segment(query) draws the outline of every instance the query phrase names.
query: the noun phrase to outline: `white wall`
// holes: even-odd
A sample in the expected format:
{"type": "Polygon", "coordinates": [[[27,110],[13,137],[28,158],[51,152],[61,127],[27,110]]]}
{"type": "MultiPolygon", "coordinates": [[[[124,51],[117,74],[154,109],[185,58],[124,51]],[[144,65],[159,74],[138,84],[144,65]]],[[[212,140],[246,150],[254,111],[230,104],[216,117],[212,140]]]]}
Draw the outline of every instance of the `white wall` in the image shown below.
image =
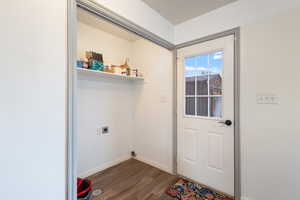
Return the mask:
{"type": "Polygon", "coordinates": [[[142,1],[140,0],[94,0],[99,4],[113,11],[123,17],[129,20],[159,36],[172,43],[174,39],[174,29],[173,25],[142,1]]]}
{"type": "Polygon", "coordinates": [[[0,11],[0,22],[1,26],[0,39],[1,70],[0,77],[0,89],[1,93],[0,104],[0,136],[0,177],[1,199],[21,200],[65,200],[65,165],[66,111],[66,49],[66,1],[57,0],[49,1],[30,1],[2,1],[0,11]]]}
{"type": "Polygon", "coordinates": [[[79,75],[77,94],[78,99],[77,104],[78,121],[77,123],[78,147],[77,151],[78,161],[78,174],[81,176],[87,176],[119,163],[130,158],[130,151],[132,147],[133,116],[132,112],[134,99],[133,90],[133,85],[124,81],[112,80],[105,80],[95,77],[79,75]],[[100,128],[104,126],[109,126],[109,135],[97,135],[97,128],[100,128]]]}
{"type": "Polygon", "coordinates": [[[298,25],[300,17],[300,9],[293,9],[282,15],[266,19],[250,25],[242,26],[241,31],[241,126],[242,148],[242,169],[243,195],[254,200],[263,200],[267,199],[278,200],[289,198],[300,199],[300,174],[299,176],[300,162],[299,150],[300,142],[300,125],[298,121],[300,112],[300,94],[299,89],[300,81],[299,77],[300,71],[300,67],[298,62],[300,49],[300,26],[298,25]],[[280,103],[277,105],[260,105],[256,104],[256,94],[274,94],[278,95],[280,103]]]}
{"type": "MultiPolygon", "coordinates": [[[[130,150],[132,146],[131,138],[133,129],[132,126],[133,121],[134,97],[133,93],[134,89],[134,85],[130,82],[97,78],[97,76],[84,75],[78,74],[77,105],[78,162],[78,174],[82,176],[89,175],[124,160],[130,158],[130,150]],[[97,129],[105,126],[109,126],[110,135],[97,135],[97,129]]],[[[78,49],[77,53],[78,58],[85,57],[85,51],[90,50],[102,53],[105,64],[113,64],[118,65],[123,64],[126,58],[132,59],[132,42],[125,40],[82,23],[78,23],[78,49]]]]}
{"type": "Polygon", "coordinates": [[[176,29],[176,42],[179,43],[222,31],[241,25],[241,131],[242,165],[242,195],[248,200],[263,200],[267,199],[278,200],[286,198],[300,199],[300,179],[298,171],[300,167],[299,147],[300,143],[300,126],[297,120],[300,113],[299,77],[300,69],[297,61],[300,52],[299,27],[300,11],[299,7],[285,11],[277,12],[279,6],[285,9],[298,1],[273,1],[269,10],[265,8],[270,1],[247,1],[240,0],[240,2],[213,12],[180,25],[176,29]],[[276,105],[256,105],[256,94],[273,94],[278,95],[280,103],[276,105]],[[243,5],[243,10],[234,10],[243,5]]]}
{"type": "Polygon", "coordinates": [[[145,83],[137,86],[135,116],[135,129],[133,139],[134,149],[137,154],[137,158],[141,160],[149,163],[167,171],[172,172],[172,144],[173,140],[172,131],[172,90],[173,92],[172,83],[173,65],[172,61],[173,57],[171,52],[163,48],[144,40],[139,40],[134,43],[133,50],[133,62],[134,66],[142,67],[145,75],[145,83]]]}
{"type": "Polygon", "coordinates": [[[126,40],[116,36],[80,22],[78,22],[77,29],[78,30],[77,35],[78,40],[77,41],[77,59],[85,58],[85,51],[91,51],[100,52],[103,54],[103,58],[106,66],[112,64],[116,65],[120,65],[125,63],[126,58],[129,58],[129,62],[131,62],[132,56],[132,41],[126,40]]]}
{"type": "Polygon", "coordinates": [[[179,44],[185,42],[203,37],[209,35],[227,30],[243,25],[251,23],[260,18],[262,18],[275,15],[280,12],[291,8],[300,6],[300,0],[239,0],[236,2],[228,5],[215,10],[206,14],[187,21],[175,26],[174,40],[175,44],[179,44]]]}
{"type": "Polygon", "coordinates": [[[78,75],[78,100],[77,104],[78,122],[78,173],[82,176],[89,175],[129,158],[131,150],[135,150],[138,156],[138,159],[161,168],[167,171],[172,171],[172,54],[171,52],[148,41],[141,39],[131,42],[117,37],[110,34],[83,24],[84,23],[78,23],[78,57],[84,57],[85,50],[92,50],[103,53],[105,63],[113,64],[121,64],[127,56],[131,59],[129,65],[140,70],[145,76],[145,82],[135,82],[135,83],[113,80],[107,80],[89,76],[78,75]],[[109,125],[111,134],[107,136],[98,136],[96,133],[97,128],[109,125]]]}

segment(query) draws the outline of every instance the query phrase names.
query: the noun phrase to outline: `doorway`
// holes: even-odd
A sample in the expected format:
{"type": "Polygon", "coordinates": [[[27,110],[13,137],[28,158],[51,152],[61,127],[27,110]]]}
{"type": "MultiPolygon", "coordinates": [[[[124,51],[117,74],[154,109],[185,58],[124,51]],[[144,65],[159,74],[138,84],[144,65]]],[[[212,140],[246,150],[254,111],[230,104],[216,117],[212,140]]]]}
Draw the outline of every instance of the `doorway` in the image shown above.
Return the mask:
{"type": "MultiPolygon", "coordinates": [[[[235,115],[233,120],[234,136],[234,187],[235,199],[239,199],[240,194],[239,167],[239,124],[238,120],[239,118],[238,114],[239,110],[238,106],[239,99],[238,95],[239,87],[238,89],[239,83],[238,79],[239,75],[238,68],[239,60],[238,62],[239,28],[234,29],[217,34],[197,40],[178,45],[175,45],[168,42],[146,30],[127,20],[91,1],[79,0],[76,2],[72,0],[69,0],[69,19],[68,28],[69,32],[68,37],[69,38],[68,49],[69,59],[68,57],[69,65],[68,73],[69,81],[68,89],[69,95],[68,106],[69,108],[68,113],[68,156],[67,177],[68,181],[67,186],[68,190],[67,199],[76,199],[76,178],[77,174],[76,165],[76,125],[74,121],[76,115],[75,111],[74,95],[76,94],[74,86],[74,81],[76,78],[76,72],[74,73],[74,67],[76,59],[76,35],[74,29],[76,29],[76,12],[77,6],[81,7],[114,24],[140,36],[158,45],[174,52],[174,66],[177,64],[176,57],[176,52],[188,46],[189,46],[225,36],[233,35],[235,39],[234,42],[234,67],[235,65],[234,74],[234,97],[235,101],[234,108],[235,115]]],[[[173,114],[173,173],[175,174],[180,170],[177,170],[177,119],[177,85],[179,84],[177,77],[176,67],[174,67],[173,80],[174,78],[173,87],[173,107],[174,105],[173,114]]],[[[160,101],[164,100],[166,98],[160,98],[160,101]]],[[[209,54],[213,52],[205,52],[209,54]]]]}
{"type": "Polygon", "coordinates": [[[177,142],[178,154],[177,158],[178,166],[178,174],[191,179],[229,195],[234,196],[234,106],[234,38],[232,35],[179,49],[177,58],[178,66],[178,97],[177,101],[178,119],[177,124],[178,130],[178,144],[177,142]]]}

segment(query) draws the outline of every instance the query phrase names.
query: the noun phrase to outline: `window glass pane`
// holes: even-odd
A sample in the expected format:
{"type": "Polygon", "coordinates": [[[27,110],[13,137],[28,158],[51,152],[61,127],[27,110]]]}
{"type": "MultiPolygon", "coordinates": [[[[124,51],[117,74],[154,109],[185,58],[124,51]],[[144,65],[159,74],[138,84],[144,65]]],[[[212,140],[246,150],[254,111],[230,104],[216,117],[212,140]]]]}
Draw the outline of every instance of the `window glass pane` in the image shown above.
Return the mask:
{"type": "Polygon", "coordinates": [[[186,115],[195,115],[195,97],[186,97],[186,99],[185,104],[186,102],[185,109],[186,115]]]}
{"type": "Polygon", "coordinates": [[[186,115],[194,115],[206,117],[222,117],[222,81],[223,67],[222,69],[223,61],[223,51],[219,51],[212,53],[206,54],[185,58],[184,63],[185,67],[184,71],[185,79],[185,95],[189,95],[189,97],[185,97],[186,101],[186,115]],[[196,95],[208,95],[208,97],[200,96],[197,97],[196,95]],[[212,97],[209,95],[221,95],[212,97]]]}
{"type": "Polygon", "coordinates": [[[216,117],[221,118],[222,116],[222,97],[210,97],[210,114],[211,116],[209,117],[216,117]]]}
{"type": "Polygon", "coordinates": [[[213,95],[222,95],[222,79],[220,75],[218,74],[212,74],[214,75],[210,75],[210,81],[209,79],[210,89],[210,94],[213,95]]]}
{"type": "Polygon", "coordinates": [[[185,76],[187,77],[200,75],[207,74],[209,69],[209,54],[203,54],[205,55],[201,55],[192,57],[185,58],[185,76]]]}
{"type": "Polygon", "coordinates": [[[223,68],[222,70],[223,58],[223,53],[224,52],[221,51],[217,52],[210,54],[210,59],[209,57],[211,67],[210,72],[210,79],[209,83],[210,87],[210,94],[213,95],[221,95],[222,93],[222,76],[223,68]]]}
{"type": "Polygon", "coordinates": [[[186,77],[185,80],[185,89],[186,87],[185,91],[185,94],[188,95],[195,95],[195,77],[186,77]]]}
{"type": "Polygon", "coordinates": [[[208,95],[208,75],[200,75],[198,76],[197,77],[197,95],[208,95]]]}
{"type": "Polygon", "coordinates": [[[208,115],[208,98],[206,97],[198,97],[197,100],[197,115],[199,116],[203,116],[207,117],[208,115]]]}
{"type": "Polygon", "coordinates": [[[186,82],[188,77],[196,77],[197,79],[197,94],[200,95],[208,95],[208,85],[207,80],[208,82],[209,62],[209,54],[203,54],[205,55],[201,55],[192,57],[185,58],[185,72],[186,82]]]}

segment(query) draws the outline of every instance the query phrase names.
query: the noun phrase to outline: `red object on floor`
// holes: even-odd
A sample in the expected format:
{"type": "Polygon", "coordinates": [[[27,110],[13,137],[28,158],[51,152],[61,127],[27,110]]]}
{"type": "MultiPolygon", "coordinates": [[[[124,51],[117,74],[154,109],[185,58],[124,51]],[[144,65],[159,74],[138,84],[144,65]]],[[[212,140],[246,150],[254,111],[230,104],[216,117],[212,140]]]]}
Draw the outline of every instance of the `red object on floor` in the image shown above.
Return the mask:
{"type": "Polygon", "coordinates": [[[78,198],[87,196],[90,191],[91,191],[93,187],[92,185],[92,181],[87,179],[85,179],[77,178],[77,196],[78,198]]]}

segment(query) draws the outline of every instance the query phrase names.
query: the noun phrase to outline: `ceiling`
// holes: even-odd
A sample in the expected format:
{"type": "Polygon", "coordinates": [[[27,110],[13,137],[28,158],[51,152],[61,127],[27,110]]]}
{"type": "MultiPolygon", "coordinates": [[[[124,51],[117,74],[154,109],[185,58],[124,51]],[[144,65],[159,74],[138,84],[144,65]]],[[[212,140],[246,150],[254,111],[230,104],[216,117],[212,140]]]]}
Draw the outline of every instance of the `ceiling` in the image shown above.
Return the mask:
{"type": "Polygon", "coordinates": [[[79,21],[80,22],[98,29],[111,34],[129,41],[134,41],[138,39],[140,37],[122,28],[104,20],[97,16],[91,13],[80,8],[78,8],[77,13],[77,17],[79,21]]]}
{"type": "Polygon", "coordinates": [[[213,10],[224,6],[233,2],[238,1],[236,0],[141,0],[143,1],[149,6],[153,9],[157,11],[160,15],[167,19],[168,21],[174,25],[176,25],[188,20],[204,14],[209,12],[213,10]]]}

